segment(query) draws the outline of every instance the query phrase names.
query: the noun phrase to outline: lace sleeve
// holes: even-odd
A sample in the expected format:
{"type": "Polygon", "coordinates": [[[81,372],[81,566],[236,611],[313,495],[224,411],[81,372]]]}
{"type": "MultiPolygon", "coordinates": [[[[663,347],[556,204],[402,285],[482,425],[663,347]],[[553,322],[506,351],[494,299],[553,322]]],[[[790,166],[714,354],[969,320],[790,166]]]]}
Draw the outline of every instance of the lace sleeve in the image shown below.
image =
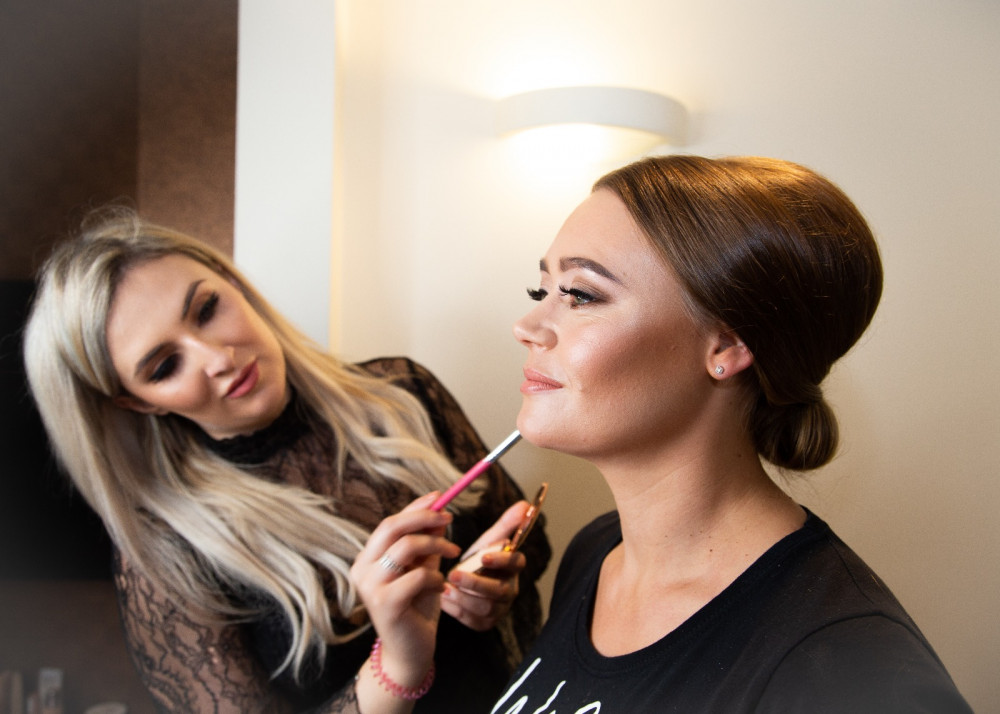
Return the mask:
{"type": "MultiPolygon", "coordinates": [[[[160,712],[249,714],[255,712],[277,714],[292,712],[293,708],[270,684],[268,673],[264,672],[247,645],[244,634],[238,625],[208,626],[189,616],[117,553],[115,563],[115,580],[128,649],[143,682],[160,712]]],[[[352,682],[316,712],[358,712],[352,682]]]]}

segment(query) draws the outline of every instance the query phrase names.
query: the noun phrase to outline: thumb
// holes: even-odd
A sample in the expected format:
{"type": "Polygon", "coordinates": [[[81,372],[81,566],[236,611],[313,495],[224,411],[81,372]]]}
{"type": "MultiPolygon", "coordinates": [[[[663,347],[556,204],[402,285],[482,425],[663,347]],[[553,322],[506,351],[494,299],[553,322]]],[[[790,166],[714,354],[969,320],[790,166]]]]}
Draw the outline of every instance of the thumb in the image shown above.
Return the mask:
{"type": "Polygon", "coordinates": [[[511,536],[521,523],[530,505],[527,501],[522,500],[507,508],[497,521],[476,540],[463,555],[463,559],[487,547],[506,540],[511,536]]]}

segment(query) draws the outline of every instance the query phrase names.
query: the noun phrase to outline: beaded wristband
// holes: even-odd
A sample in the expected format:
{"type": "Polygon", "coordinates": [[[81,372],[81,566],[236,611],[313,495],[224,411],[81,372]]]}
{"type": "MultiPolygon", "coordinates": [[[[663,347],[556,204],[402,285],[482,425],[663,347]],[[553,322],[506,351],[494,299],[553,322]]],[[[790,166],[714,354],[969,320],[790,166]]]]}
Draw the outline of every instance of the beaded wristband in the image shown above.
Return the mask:
{"type": "Polygon", "coordinates": [[[428,692],[433,682],[435,675],[435,667],[432,662],[430,669],[419,686],[410,688],[404,687],[391,680],[382,669],[381,656],[381,638],[376,638],[371,651],[371,667],[378,680],[390,693],[399,698],[412,701],[418,700],[428,692]]]}

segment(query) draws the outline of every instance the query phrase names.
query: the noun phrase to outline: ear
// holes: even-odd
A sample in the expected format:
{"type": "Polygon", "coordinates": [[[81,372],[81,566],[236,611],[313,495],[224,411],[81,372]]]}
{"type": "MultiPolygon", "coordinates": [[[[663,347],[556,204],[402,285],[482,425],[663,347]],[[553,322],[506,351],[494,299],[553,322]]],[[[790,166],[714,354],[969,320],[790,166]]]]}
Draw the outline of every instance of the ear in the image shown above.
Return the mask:
{"type": "Polygon", "coordinates": [[[754,361],[753,354],[745,344],[734,331],[726,327],[720,327],[710,335],[708,354],[706,356],[706,368],[712,378],[719,380],[724,380],[750,367],[754,361]]]}
{"type": "Polygon", "coordinates": [[[128,394],[113,397],[113,403],[117,406],[123,409],[134,411],[139,413],[160,416],[167,414],[168,410],[150,404],[141,399],[128,394]]]}

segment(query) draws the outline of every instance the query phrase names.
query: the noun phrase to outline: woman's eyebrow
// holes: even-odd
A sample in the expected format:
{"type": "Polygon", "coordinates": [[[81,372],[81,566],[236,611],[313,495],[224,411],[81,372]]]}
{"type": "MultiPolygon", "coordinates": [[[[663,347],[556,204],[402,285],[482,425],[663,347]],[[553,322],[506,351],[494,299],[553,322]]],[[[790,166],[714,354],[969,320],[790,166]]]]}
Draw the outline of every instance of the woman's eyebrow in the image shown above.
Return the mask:
{"type": "Polygon", "coordinates": [[[181,316],[181,321],[185,320],[198,287],[204,280],[200,279],[192,282],[189,287],[184,298],[181,316]]]}
{"type": "MultiPolygon", "coordinates": [[[[620,284],[621,281],[604,266],[597,262],[587,258],[579,257],[568,257],[559,259],[559,266],[560,270],[565,271],[576,268],[592,272],[614,282],[620,284]]],[[[539,268],[541,272],[548,272],[547,262],[544,258],[539,261],[539,268]]]]}

